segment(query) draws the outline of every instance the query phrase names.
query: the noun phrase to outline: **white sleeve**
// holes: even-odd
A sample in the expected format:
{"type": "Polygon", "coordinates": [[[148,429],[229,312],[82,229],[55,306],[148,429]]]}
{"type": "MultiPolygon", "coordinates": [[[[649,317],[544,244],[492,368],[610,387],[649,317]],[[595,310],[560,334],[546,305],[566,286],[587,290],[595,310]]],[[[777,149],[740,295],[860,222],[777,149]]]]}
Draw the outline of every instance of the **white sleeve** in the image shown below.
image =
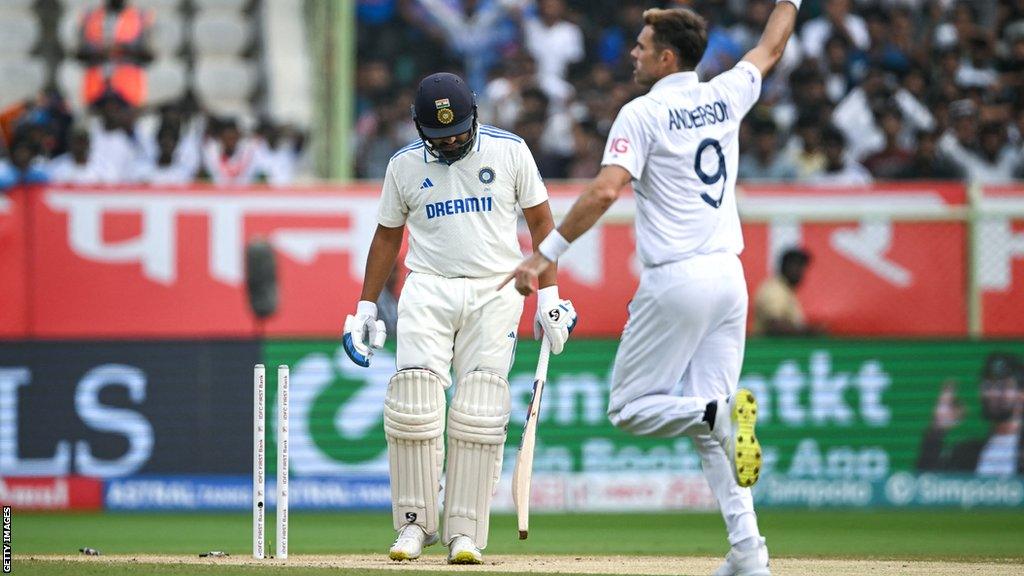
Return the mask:
{"type": "Polygon", "coordinates": [[[524,142],[515,146],[516,160],[516,177],[515,186],[517,202],[521,208],[529,208],[539,205],[548,200],[548,194],[535,161],[529,148],[524,142]]]}
{"type": "Polygon", "coordinates": [[[402,197],[394,172],[394,164],[392,160],[387,167],[378,210],[378,223],[385,227],[396,228],[404,225],[408,216],[409,208],[402,197]]]}
{"type": "Polygon", "coordinates": [[[619,165],[629,172],[633,179],[639,180],[643,173],[648,153],[651,135],[644,128],[644,122],[641,116],[642,106],[640,100],[634,100],[623,107],[618,114],[609,132],[601,165],[619,165]]]}
{"type": "Polygon", "coordinates": [[[751,63],[744,61],[740,61],[731,69],[715,77],[710,83],[722,92],[732,109],[738,113],[740,117],[746,115],[760,97],[762,77],[759,69],[751,63]]]}

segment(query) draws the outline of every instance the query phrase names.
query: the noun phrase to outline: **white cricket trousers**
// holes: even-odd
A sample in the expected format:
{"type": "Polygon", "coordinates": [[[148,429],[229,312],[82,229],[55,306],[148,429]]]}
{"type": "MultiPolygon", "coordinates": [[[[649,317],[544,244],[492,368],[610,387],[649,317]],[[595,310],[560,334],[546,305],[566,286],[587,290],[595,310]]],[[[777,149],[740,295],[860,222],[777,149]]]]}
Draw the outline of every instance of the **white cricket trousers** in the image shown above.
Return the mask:
{"type": "Polygon", "coordinates": [[[506,276],[478,278],[450,278],[413,272],[408,275],[400,295],[398,307],[396,360],[398,370],[410,368],[428,368],[442,377],[446,389],[450,384],[452,367],[458,380],[471,371],[480,369],[497,374],[507,380],[515,349],[517,329],[525,300],[510,283],[498,292],[497,287],[506,276]]]}
{"type": "Polygon", "coordinates": [[[724,448],[709,435],[709,428],[702,420],[707,402],[736,392],[743,358],[748,298],[742,266],[737,256],[725,252],[693,257],[682,261],[644,269],[637,292],[629,306],[629,315],[614,362],[608,414],[612,423],[623,430],[642,436],[667,437],[691,436],[701,458],[704,474],[720,506],[731,545],[759,535],[750,489],[738,487],[733,477],[729,460],[724,448]],[[681,395],[673,392],[681,381],[681,395]]]}

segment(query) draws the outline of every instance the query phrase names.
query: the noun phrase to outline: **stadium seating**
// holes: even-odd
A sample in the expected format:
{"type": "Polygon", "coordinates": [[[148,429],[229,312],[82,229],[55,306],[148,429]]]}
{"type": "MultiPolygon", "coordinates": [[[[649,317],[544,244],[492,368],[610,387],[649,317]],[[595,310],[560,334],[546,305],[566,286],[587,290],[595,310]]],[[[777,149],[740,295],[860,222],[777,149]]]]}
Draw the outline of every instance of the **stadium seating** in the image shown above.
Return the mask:
{"type": "MultiPolygon", "coordinates": [[[[255,19],[259,10],[245,10],[259,4],[250,0],[133,0],[133,4],[152,11],[155,20],[150,35],[150,46],[155,58],[148,68],[149,87],[146,105],[156,106],[180,97],[191,87],[207,107],[220,113],[252,114],[252,100],[260,83],[260,67],[250,49],[260,45],[255,19]]],[[[43,81],[30,84],[37,88],[45,83],[47,74],[51,74],[75,111],[82,111],[80,88],[83,70],[75,55],[78,48],[80,18],[85,11],[98,4],[100,0],[59,0],[54,20],[62,57],[55,62],[52,70],[43,70],[43,81]]],[[[39,20],[30,8],[19,8],[20,19],[0,17],[0,60],[16,47],[19,54],[26,54],[39,39],[39,20]]],[[[12,86],[0,87],[0,101],[11,99],[12,86]]],[[[35,78],[38,69],[28,65],[32,72],[21,70],[18,77],[35,78]]],[[[4,11],[10,11],[9,2],[4,0],[4,11]]],[[[23,94],[29,88],[19,87],[18,94],[23,94]]],[[[16,4],[32,5],[28,0],[16,4]]]]}
{"type": "Polygon", "coordinates": [[[45,62],[37,58],[27,58],[23,57],[0,57],[0,76],[3,80],[0,84],[0,109],[4,108],[32,96],[45,86],[47,75],[45,62]]]}

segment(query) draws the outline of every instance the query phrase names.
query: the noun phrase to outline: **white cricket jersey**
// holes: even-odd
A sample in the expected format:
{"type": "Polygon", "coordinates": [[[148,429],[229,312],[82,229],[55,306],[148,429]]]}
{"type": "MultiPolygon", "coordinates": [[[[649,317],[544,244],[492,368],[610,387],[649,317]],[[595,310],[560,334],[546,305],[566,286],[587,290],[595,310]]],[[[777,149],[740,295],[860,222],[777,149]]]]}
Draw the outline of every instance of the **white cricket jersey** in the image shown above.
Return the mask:
{"type": "Polygon", "coordinates": [[[695,72],[674,73],[659,80],[646,95],[636,98],[621,109],[610,131],[602,164],[623,166],[631,175],[637,204],[636,229],[637,252],[644,266],[655,266],[699,255],[720,252],[741,253],[743,245],[735,195],[738,160],[738,136],[741,120],[759,98],[762,79],[758,68],[746,62],[742,62],[708,82],[700,82],[695,72]]]}
{"type": "Polygon", "coordinates": [[[398,151],[390,160],[386,172],[378,214],[378,222],[385,227],[409,226],[409,248],[405,263],[410,270],[451,278],[462,277],[476,278],[510,273],[523,257],[517,236],[518,207],[529,208],[548,201],[547,191],[531,153],[524,141],[516,135],[488,125],[480,125],[472,149],[466,156],[450,165],[437,159],[428,153],[423,142],[419,140],[398,151]]]}

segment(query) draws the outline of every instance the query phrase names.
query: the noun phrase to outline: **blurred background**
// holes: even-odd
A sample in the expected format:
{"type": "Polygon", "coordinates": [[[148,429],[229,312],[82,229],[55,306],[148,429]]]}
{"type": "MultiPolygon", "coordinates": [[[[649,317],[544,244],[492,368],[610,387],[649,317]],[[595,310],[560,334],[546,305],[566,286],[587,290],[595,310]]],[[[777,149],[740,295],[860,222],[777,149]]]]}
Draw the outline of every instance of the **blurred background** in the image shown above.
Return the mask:
{"type": "MultiPolygon", "coordinates": [[[[758,39],[774,0],[665,2],[554,0],[3,0],[0,14],[0,501],[17,509],[162,510],[247,510],[250,504],[252,364],[291,365],[292,510],[386,510],[390,505],[381,409],[393,367],[393,336],[368,370],[349,363],[339,345],[344,316],[354,308],[373,231],[381,179],[392,153],[417,138],[409,113],[414,87],[429,72],[462,73],[477,94],[481,121],[512,131],[527,140],[548,186],[557,221],[599,166],[608,129],[620,107],[642,92],[631,82],[630,52],[648,6],[690,6],[710,20],[709,47],[698,71],[706,79],[732,66],[758,39]]],[[[1024,0],[804,0],[798,31],[743,126],[738,192],[746,242],[743,258],[750,294],[750,335],[741,383],[760,397],[766,466],[754,495],[762,509],[953,507],[1019,509],[1024,503],[1024,370],[1024,0]]],[[[690,441],[631,438],[606,420],[609,371],[639,270],[633,254],[633,197],[626,193],[598,226],[574,244],[559,269],[561,292],[574,300],[582,318],[564,354],[554,359],[540,422],[533,500],[537,512],[714,510],[690,441]]],[[[508,475],[532,386],[537,347],[530,339],[533,299],[528,300],[512,375],[513,416],[496,510],[511,510],[508,475]]],[[[397,268],[379,305],[387,321],[401,287],[403,270],[397,268]]]]}

